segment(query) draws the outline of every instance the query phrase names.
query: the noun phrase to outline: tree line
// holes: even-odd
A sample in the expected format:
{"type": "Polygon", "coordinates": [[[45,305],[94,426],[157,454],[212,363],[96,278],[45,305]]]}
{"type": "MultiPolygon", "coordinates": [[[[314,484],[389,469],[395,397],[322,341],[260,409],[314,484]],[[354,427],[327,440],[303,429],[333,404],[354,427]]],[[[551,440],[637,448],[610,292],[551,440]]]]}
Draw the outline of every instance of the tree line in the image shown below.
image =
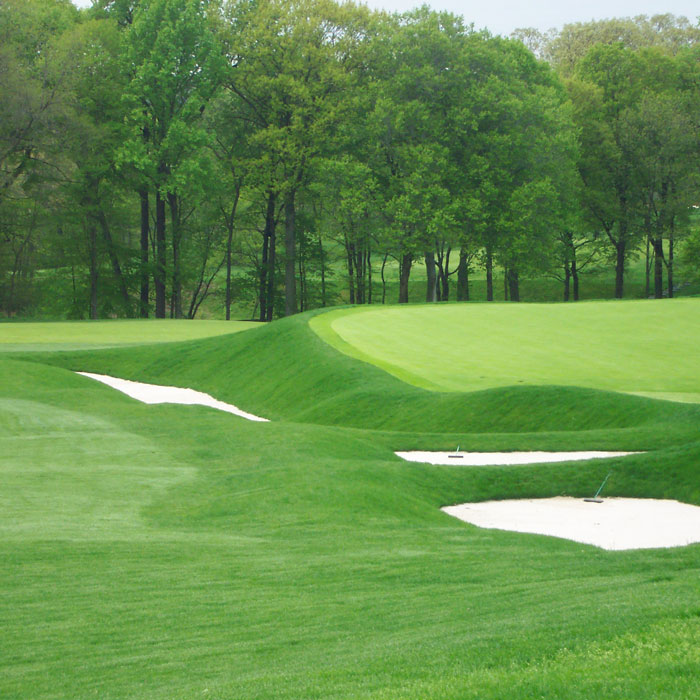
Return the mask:
{"type": "Polygon", "coordinates": [[[578,299],[581,273],[607,265],[615,270],[614,296],[623,297],[626,266],[640,253],[647,263],[647,294],[674,295],[674,262],[680,252],[692,269],[700,253],[700,237],[693,226],[700,147],[700,29],[671,15],[570,25],[549,34],[524,29],[507,39],[476,30],[459,17],[424,7],[399,15],[330,0],[95,0],[91,9],[78,10],[67,0],[4,0],[0,1],[0,310],[6,315],[195,317],[206,303],[228,317],[244,303],[260,321],[335,302],[340,298],[356,304],[396,301],[387,297],[387,270],[398,270],[398,302],[408,302],[410,274],[416,265],[425,265],[426,301],[468,300],[473,271],[485,270],[487,300],[494,300],[494,269],[503,271],[505,298],[519,301],[521,279],[546,274],[561,280],[564,300],[578,299]]]}

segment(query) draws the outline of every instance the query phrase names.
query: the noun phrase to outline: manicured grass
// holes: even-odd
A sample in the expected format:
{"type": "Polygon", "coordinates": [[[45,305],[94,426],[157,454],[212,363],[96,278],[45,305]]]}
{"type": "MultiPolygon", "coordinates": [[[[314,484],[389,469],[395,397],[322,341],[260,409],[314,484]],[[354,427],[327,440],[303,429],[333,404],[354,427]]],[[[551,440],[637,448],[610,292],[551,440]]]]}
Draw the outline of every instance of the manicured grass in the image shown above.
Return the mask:
{"type": "Polygon", "coordinates": [[[431,305],[335,311],[315,317],[310,324],[323,338],[344,352],[374,364],[408,382],[440,391],[472,391],[508,385],[569,385],[650,395],[679,393],[684,400],[700,401],[700,322],[700,298],[653,301],[580,303],[571,305],[555,304],[489,304],[431,305]]]}
{"type": "Polygon", "coordinates": [[[41,322],[0,322],[0,352],[69,350],[87,347],[94,349],[106,347],[179,341],[228,334],[256,327],[257,323],[241,321],[159,320],[120,320],[41,322]]]}
{"type": "Polygon", "coordinates": [[[0,527],[0,698],[58,698],[377,699],[692,698],[700,693],[698,674],[700,546],[612,553],[558,539],[474,528],[441,513],[438,506],[474,499],[590,494],[610,470],[607,495],[669,497],[700,504],[700,408],[590,389],[537,386],[493,389],[472,394],[434,392],[410,385],[373,366],[341,354],[313,332],[307,314],[244,333],[179,343],[74,352],[5,354],[0,359],[0,527]],[[394,449],[455,447],[470,449],[637,448],[651,452],[608,462],[470,469],[405,463],[393,455],[394,449]],[[63,367],[194,387],[276,420],[269,424],[253,423],[203,407],[144,405],[63,367]]]}

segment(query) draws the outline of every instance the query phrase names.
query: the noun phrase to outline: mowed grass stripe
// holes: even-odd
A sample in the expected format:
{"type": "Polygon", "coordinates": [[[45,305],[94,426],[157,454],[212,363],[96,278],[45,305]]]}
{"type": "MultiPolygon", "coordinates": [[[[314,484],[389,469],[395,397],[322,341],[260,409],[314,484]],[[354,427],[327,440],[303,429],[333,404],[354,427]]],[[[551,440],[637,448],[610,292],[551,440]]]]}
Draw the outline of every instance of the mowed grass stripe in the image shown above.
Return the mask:
{"type": "Polygon", "coordinates": [[[567,385],[633,393],[639,392],[671,399],[673,393],[684,394],[683,399],[700,401],[700,321],[700,298],[655,301],[591,302],[572,304],[469,304],[376,308],[330,311],[311,320],[311,327],[340,350],[374,364],[409,383],[440,391],[472,391],[512,385],[567,385]]]}
{"type": "Polygon", "coordinates": [[[700,678],[690,671],[697,657],[699,546],[616,554],[553,538],[479,529],[440,513],[439,506],[474,499],[590,495],[612,468],[606,495],[674,498],[700,504],[699,408],[588,389],[547,387],[500,388],[468,394],[425,391],[336,351],[309,329],[308,314],[245,333],[174,344],[69,353],[26,353],[24,363],[0,358],[0,437],[12,448],[0,456],[0,467],[12,480],[0,525],[12,537],[0,540],[0,696],[11,698],[134,698],[367,699],[596,697],[694,697],[700,694],[700,678]],[[613,462],[470,469],[407,464],[393,455],[394,448],[453,448],[458,444],[479,449],[624,448],[652,450],[613,462]],[[44,362],[158,383],[188,385],[278,420],[261,425],[199,406],[146,406],[65,369],[44,362]]]}
{"type": "Polygon", "coordinates": [[[71,321],[57,322],[0,322],[0,352],[75,350],[84,347],[95,349],[124,345],[134,345],[182,341],[235,333],[258,326],[255,322],[171,319],[163,320],[147,319],[126,320],[71,321]]]}

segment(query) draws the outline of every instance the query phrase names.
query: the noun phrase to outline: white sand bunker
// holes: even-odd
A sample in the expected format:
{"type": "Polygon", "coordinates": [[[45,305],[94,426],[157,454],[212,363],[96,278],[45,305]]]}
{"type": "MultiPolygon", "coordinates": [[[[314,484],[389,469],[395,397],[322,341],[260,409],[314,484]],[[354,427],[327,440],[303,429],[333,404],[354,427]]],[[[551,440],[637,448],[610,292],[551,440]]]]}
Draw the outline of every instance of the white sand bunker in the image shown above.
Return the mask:
{"type": "Polygon", "coordinates": [[[615,498],[605,499],[601,502],[588,502],[581,499],[559,497],[548,499],[492,501],[479,503],[469,503],[441,508],[444,512],[479,527],[553,536],[592,545],[609,550],[619,550],[675,547],[700,542],[700,507],[669,500],[615,498]]]}
{"type": "Polygon", "coordinates": [[[155,385],[126,380],[109,376],[84,372],[76,373],[103,383],[126,394],[131,397],[148,404],[168,403],[192,405],[203,405],[233,414],[251,421],[270,422],[266,419],[246,412],[233,405],[217,400],[208,394],[190,389],[185,389],[176,387],[155,385]]]}
{"type": "Polygon", "coordinates": [[[437,465],[494,466],[499,465],[515,465],[570,461],[619,457],[640,453],[631,452],[587,451],[565,452],[544,452],[540,451],[522,452],[447,452],[409,451],[411,452],[395,452],[396,455],[408,461],[426,463],[437,465]]]}

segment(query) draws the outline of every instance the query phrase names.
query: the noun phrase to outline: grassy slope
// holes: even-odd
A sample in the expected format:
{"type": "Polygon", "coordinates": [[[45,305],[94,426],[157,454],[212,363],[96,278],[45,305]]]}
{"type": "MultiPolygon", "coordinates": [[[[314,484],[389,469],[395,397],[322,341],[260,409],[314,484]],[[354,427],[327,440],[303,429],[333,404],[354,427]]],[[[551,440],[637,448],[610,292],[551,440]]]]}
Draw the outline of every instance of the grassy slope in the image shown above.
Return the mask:
{"type": "Polygon", "coordinates": [[[664,422],[674,426],[695,424],[700,408],[575,387],[527,386],[494,389],[468,394],[430,391],[411,386],[374,367],[338,353],[308,328],[309,314],[284,320],[246,333],[178,344],[109,350],[98,352],[34,353],[27,358],[59,364],[70,369],[117,374],[126,378],[198,388],[250,411],[277,420],[288,420],[407,432],[494,433],[632,428],[664,422]]]}
{"type": "Polygon", "coordinates": [[[610,467],[598,463],[486,469],[435,467],[399,462],[390,451],[401,447],[470,445],[484,448],[617,446],[658,448],[650,454],[613,461],[610,494],[671,496],[699,503],[697,408],[587,390],[544,388],[489,391],[476,396],[438,395],[404,384],[377,369],[337,353],[309,330],[305,316],[242,334],[174,345],[85,353],[31,354],[32,362],[0,360],[0,467],[5,485],[0,512],[0,557],[5,563],[0,581],[0,696],[43,698],[496,698],[557,697],[676,698],[697,696],[700,629],[697,576],[700,548],[614,553],[551,538],[484,530],[464,525],[439,512],[438,505],[473,498],[588,494],[610,467]],[[180,381],[281,420],[257,425],[200,407],[144,406],[92,381],[38,362],[44,361],[156,381],[180,381]],[[565,420],[556,411],[557,401],[569,414],[565,420]],[[329,425],[350,421],[354,429],[329,425]]]}

